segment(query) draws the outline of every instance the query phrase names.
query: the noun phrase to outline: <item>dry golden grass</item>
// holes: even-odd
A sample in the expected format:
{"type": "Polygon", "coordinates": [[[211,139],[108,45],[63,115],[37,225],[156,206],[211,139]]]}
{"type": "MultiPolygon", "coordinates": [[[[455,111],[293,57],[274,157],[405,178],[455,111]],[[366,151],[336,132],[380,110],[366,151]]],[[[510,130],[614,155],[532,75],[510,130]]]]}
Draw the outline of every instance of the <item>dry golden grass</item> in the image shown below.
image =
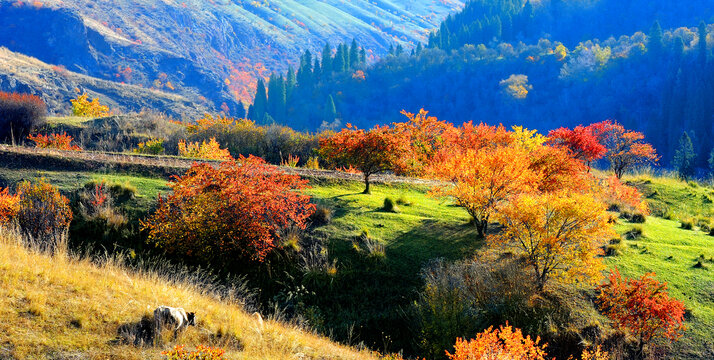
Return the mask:
{"type": "Polygon", "coordinates": [[[226,359],[371,359],[370,353],[342,346],[293,326],[274,321],[266,321],[261,325],[255,316],[247,313],[234,302],[221,301],[206,291],[179,278],[166,279],[154,273],[130,271],[111,259],[102,265],[64,255],[50,256],[31,251],[17,244],[14,237],[6,232],[0,234],[0,339],[0,358],[35,359],[49,358],[128,359],[161,359],[160,352],[181,343],[191,347],[201,344],[222,347],[227,350],[226,359]],[[187,328],[175,342],[169,339],[160,346],[139,347],[116,344],[118,328],[124,324],[135,323],[159,305],[179,306],[197,313],[197,326],[187,328]]]}

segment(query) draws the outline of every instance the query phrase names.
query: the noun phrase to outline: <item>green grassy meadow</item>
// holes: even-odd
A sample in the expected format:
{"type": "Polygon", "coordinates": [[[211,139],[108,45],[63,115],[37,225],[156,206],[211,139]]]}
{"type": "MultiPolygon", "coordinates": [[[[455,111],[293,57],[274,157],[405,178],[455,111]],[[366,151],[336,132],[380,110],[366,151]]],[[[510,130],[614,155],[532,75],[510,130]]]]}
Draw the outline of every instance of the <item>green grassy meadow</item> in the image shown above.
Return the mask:
{"type": "MultiPolygon", "coordinates": [[[[372,334],[360,329],[409,327],[401,313],[406,309],[421,285],[419,271],[430,259],[441,258],[453,260],[467,257],[483,245],[464,210],[447,201],[429,196],[429,187],[421,185],[399,184],[374,184],[371,195],[362,194],[363,184],[359,182],[333,179],[311,179],[308,193],[316,204],[330,208],[333,214],[331,223],[312,230],[314,234],[327,240],[331,260],[335,261],[336,273],[327,285],[315,285],[312,290],[321,295],[303,305],[314,313],[313,326],[329,324],[334,333],[354,332],[356,339],[368,345],[391,341],[383,334],[372,334]],[[374,256],[358,245],[363,234],[384,247],[384,253],[374,256]],[[399,202],[397,212],[389,212],[382,209],[386,197],[399,202]]],[[[604,258],[609,268],[617,268],[627,277],[638,277],[647,272],[655,272],[659,280],[668,282],[672,296],[683,301],[688,309],[686,334],[675,346],[676,354],[683,359],[703,358],[711,354],[714,320],[714,237],[699,229],[685,230],[680,227],[679,217],[704,217],[713,214],[708,198],[714,191],[710,187],[689,184],[668,178],[638,176],[626,179],[639,187],[656,214],[665,214],[672,219],[650,216],[644,224],[631,224],[620,218],[615,228],[621,234],[626,234],[632,227],[641,226],[644,234],[638,239],[627,239],[625,235],[619,255],[604,258]]],[[[158,193],[168,193],[167,180],[123,174],[6,169],[0,168],[0,180],[7,185],[25,179],[44,177],[66,193],[74,192],[92,180],[129,184],[138,190],[130,206],[139,214],[145,214],[154,204],[158,193]]],[[[405,344],[394,343],[393,348],[397,349],[405,344]]]]}

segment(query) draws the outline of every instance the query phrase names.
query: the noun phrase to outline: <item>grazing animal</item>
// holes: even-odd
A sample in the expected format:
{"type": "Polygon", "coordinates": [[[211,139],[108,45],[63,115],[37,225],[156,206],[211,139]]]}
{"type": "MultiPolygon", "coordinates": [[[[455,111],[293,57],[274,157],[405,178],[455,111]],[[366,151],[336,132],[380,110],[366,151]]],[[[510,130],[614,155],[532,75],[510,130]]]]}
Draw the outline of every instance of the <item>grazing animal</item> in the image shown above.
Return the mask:
{"type": "Polygon", "coordinates": [[[174,332],[174,339],[177,337],[179,332],[188,326],[195,326],[195,313],[191,312],[187,313],[183,308],[176,308],[165,306],[160,306],[154,310],[154,325],[155,331],[154,331],[156,338],[160,338],[161,330],[166,326],[170,325],[174,332]]]}

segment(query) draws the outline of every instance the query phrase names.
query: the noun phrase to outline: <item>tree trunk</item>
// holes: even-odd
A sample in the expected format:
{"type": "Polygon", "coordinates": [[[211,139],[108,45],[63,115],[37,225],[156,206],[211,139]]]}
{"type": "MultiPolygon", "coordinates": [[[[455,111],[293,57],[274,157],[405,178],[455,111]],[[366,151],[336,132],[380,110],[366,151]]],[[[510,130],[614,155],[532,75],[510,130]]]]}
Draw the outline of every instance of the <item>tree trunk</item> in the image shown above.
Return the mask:
{"type": "Polygon", "coordinates": [[[480,238],[484,238],[488,227],[488,220],[482,220],[474,219],[475,224],[480,238]]]}
{"type": "Polygon", "coordinates": [[[364,177],[365,189],[363,192],[363,194],[371,194],[370,188],[369,175],[365,174],[364,177]]]}

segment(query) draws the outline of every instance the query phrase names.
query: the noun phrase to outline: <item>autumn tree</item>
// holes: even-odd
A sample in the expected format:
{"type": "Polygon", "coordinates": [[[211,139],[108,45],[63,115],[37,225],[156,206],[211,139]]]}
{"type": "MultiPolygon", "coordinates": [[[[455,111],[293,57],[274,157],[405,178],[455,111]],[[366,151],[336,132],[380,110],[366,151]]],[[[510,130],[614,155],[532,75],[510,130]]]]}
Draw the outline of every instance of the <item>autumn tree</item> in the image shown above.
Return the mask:
{"type": "Polygon", "coordinates": [[[171,254],[189,256],[193,261],[226,263],[237,260],[263,261],[268,254],[279,246],[277,242],[279,231],[289,225],[305,229],[307,219],[314,211],[314,206],[310,204],[310,197],[299,192],[307,186],[307,182],[296,175],[286,174],[275,167],[267,164],[261,158],[252,157],[223,162],[216,168],[207,164],[194,164],[185,175],[175,178],[169,185],[173,192],[166,198],[160,197],[156,212],[141,224],[147,232],[149,241],[171,254]]]}
{"type": "Polygon", "coordinates": [[[4,92],[0,91],[0,141],[10,140],[14,142],[19,142],[36,129],[44,125],[47,112],[47,107],[43,100],[37,96],[29,94],[4,92]]]}
{"type": "Polygon", "coordinates": [[[596,257],[604,240],[611,234],[611,228],[607,221],[607,215],[604,205],[589,194],[568,192],[523,194],[509,201],[497,214],[496,218],[503,227],[502,232],[488,237],[488,241],[491,246],[500,246],[515,250],[523,255],[533,271],[534,282],[541,291],[552,277],[567,282],[583,281],[588,282],[596,282],[603,266],[600,260],[596,257]]]}
{"type": "Polygon", "coordinates": [[[659,161],[659,157],[656,153],[654,148],[648,143],[644,142],[644,135],[639,132],[628,130],[618,123],[609,120],[589,125],[593,132],[598,138],[599,142],[604,145],[607,150],[606,157],[609,161],[612,169],[617,177],[621,178],[625,171],[629,170],[637,166],[649,164],[655,164],[659,161]]]}
{"type": "Polygon", "coordinates": [[[648,273],[637,279],[623,279],[618,270],[611,272],[606,281],[597,288],[599,292],[597,300],[602,312],[615,323],[618,328],[630,332],[637,340],[637,359],[643,359],[645,354],[645,347],[656,339],[677,340],[682,334],[685,329],[683,322],[685,308],[682,302],[669,296],[666,283],[661,283],[654,278],[654,273],[648,273]]]}
{"type": "Polygon", "coordinates": [[[403,140],[399,137],[387,126],[382,127],[378,126],[370,130],[358,129],[348,124],[346,129],[334,134],[320,139],[319,152],[322,158],[336,167],[343,166],[350,166],[362,172],[365,185],[364,194],[370,194],[370,176],[377,173],[395,169],[399,166],[400,156],[406,146],[403,140]]]}
{"type": "Polygon", "coordinates": [[[74,115],[84,117],[100,117],[109,116],[112,114],[109,110],[109,107],[101,104],[98,98],[94,98],[94,99],[90,101],[87,94],[85,93],[80,95],[75,99],[71,99],[72,109],[74,115]]]}
{"type": "Polygon", "coordinates": [[[621,211],[636,211],[645,215],[650,214],[647,205],[642,199],[642,195],[637,188],[622,183],[616,176],[612,175],[605,180],[601,185],[602,199],[609,205],[621,211]]]}
{"type": "Polygon", "coordinates": [[[573,129],[565,128],[560,128],[549,132],[548,137],[548,144],[554,146],[560,146],[568,149],[572,157],[585,162],[589,168],[591,163],[600,159],[604,156],[607,151],[604,145],[599,142],[598,138],[591,127],[578,126],[573,129]]]}
{"type": "Polygon", "coordinates": [[[479,235],[484,236],[486,232],[491,216],[515,196],[532,189],[536,181],[536,174],[531,170],[528,151],[518,147],[499,147],[494,149],[470,150],[463,156],[451,157],[439,163],[434,171],[437,177],[452,184],[436,187],[431,193],[437,196],[453,197],[459,205],[464,207],[473,218],[479,235]]]}
{"type": "Polygon", "coordinates": [[[451,360],[500,360],[504,359],[521,360],[545,360],[547,355],[546,350],[547,344],[541,344],[539,336],[532,340],[529,336],[523,336],[522,331],[517,328],[513,328],[507,324],[496,329],[491,327],[476,335],[475,339],[465,340],[459,337],[456,341],[453,354],[446,352],[447,357],[451,360]]]}
{"type": "Polygon", "coordinates": [[[19,196],[19,207],[16,217],[21,234],[27,239],[38,246],[40,250],[54,252],[66,239],[66,234],[73,216],[68,199],[61,194],[59,190],[43,179],[32,182],[25,180],[19,184],[16,191],[19,196]]]}
{"type": "Polygon", "coordinates": [[[444,121],[439,120],[433,116],[429,116],[427,110],[421,109],[417,114],[406,112],[404,110],[400,113],[407,117],[408,121],[393,124],[394,130],[408,145],[406,151],[402,153],[402,168],[398,169],[399,173],[406,175],[419,176],[424,176],[427,172],[427,167],[432,165],[437,154],[444,146],[447,139],[444,135],[447,133],[452,133],[456,130],[453,125],[444,121]]]}

